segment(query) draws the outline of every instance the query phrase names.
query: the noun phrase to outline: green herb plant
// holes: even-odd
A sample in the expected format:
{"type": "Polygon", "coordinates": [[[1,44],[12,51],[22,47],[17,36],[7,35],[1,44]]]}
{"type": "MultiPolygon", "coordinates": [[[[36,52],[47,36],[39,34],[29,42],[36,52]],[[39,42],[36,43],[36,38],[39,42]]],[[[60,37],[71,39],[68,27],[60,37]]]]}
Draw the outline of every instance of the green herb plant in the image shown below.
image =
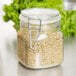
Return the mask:
{"type": "Polygon", "coordinates": [[[9,5],[4,5],[3,11],[4,9],[5,15],[3,17],[4,21],[7,22],[10,20],[11,20],[15,23],[14,28],[18,31],[20,28],[19,20],[20,22],[19,17],[19,16],[22,10],[24,9],[37,7],[40,8],[50,8],[59,10],[61,14],[61,28],[60,28],[63,33],[65,38],[72,36],[76,36],[76,11],[64,11],[63,8],[64,10],[63,1],[61,0],[14,0],[12,1],[14,2],[9,5]]]}

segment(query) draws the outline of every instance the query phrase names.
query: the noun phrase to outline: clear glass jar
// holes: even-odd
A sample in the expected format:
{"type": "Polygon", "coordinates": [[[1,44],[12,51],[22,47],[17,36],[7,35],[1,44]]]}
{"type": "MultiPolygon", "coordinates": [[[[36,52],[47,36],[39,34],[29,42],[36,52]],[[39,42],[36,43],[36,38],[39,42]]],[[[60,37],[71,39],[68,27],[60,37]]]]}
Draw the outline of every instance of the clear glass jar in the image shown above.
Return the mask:
{"type": "Polygon", "coordinates": [[[47,9],[43,8],[34,8],[30,9],[26,9],[21,12],[20,19],[20,31],[19,29],[17,37],[18,39],[18,50],[17,55],[18,53],[18,58],[19,62],[28,68],[36,69],[45,68],[56,66],[58,65],[62,62],[63,58],[63,35],[59,28],[60,26],[60,21],[61,17],[58,10],[49,9],[45,8],[47,9]]]}

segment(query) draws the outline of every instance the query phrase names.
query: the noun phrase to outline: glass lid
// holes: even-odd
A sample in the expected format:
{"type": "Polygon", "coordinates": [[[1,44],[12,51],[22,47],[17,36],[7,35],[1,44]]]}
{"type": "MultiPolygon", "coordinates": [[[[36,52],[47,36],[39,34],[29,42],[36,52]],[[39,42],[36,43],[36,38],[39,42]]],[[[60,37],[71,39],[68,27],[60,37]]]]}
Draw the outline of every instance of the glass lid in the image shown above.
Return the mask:
{"type": "Polygon", "coordinates": [[[38,21],[36,20],[42,20],[43,25],[44,24],[49,23],[53,23],[60,20],[61,18],[59,11],[54,9],[44,8],[33,8],[29,9],[26,9],[22,10],[19,18],[21,19],[19,20],[23,20],[27,22],[28,17],[30,20],[33,20],[29,22],[37,24],[38,24],[38,21]],[[46,20],[46,21],[45,22],[45,20],[46,20]],[[37,23],[35,23],[35,22],[36,22],[37,23]]]}

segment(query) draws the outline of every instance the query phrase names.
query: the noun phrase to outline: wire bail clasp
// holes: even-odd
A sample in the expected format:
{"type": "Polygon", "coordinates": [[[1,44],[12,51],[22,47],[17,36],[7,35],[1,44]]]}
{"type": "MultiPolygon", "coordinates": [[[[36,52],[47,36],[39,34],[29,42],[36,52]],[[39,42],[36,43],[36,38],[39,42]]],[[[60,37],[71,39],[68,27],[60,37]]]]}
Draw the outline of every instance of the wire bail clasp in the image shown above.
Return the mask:
{"type": "Polygon", "coordinates": [[[30,18],[28,18],[28,26],[29,30],[30,42],[30,47],[31,49],[35,49],[35,48],[37,44],[39,35],[41,31],[41,20],[39,19],[37,20],[40,20],[40,24],[39,28],[36,29],[38,30],[31,30],[31,28],[35,28],[37,28],[33,26],[33,27],[30,25],[30,18]],[[33,47],[32,45],[32,40],[31,35],[32,31],[37,31],[37,32],[35,39],[35,43],[33,47]]]}

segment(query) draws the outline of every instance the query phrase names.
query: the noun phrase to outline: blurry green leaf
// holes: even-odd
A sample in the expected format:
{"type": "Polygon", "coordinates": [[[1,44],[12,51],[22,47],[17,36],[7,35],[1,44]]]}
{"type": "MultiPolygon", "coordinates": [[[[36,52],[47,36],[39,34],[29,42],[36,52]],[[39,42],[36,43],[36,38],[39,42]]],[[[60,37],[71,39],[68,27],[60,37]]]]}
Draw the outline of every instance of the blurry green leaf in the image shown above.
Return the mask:
{"type": "Polygon", "coordinates": [[[6,14],[4,15],[6,16],[3,16],[4,21],[8,21],[11,20],[15,23],[14,28],[18,31],[20,27],[19,20],[19,15],[23,9],[30,8],[38,7],[39,8],[49,8],[58,9],[60,11],[61,17],[61,27],[60,28],[64,35],[64,37],[76,36],[76,11],[66,11],[62,10],[64,9],[63,2],[63,0],[14,0],[12,1],[14,2],[9,5],[4,5],[4,8],[3,9],[6,14]]]}

